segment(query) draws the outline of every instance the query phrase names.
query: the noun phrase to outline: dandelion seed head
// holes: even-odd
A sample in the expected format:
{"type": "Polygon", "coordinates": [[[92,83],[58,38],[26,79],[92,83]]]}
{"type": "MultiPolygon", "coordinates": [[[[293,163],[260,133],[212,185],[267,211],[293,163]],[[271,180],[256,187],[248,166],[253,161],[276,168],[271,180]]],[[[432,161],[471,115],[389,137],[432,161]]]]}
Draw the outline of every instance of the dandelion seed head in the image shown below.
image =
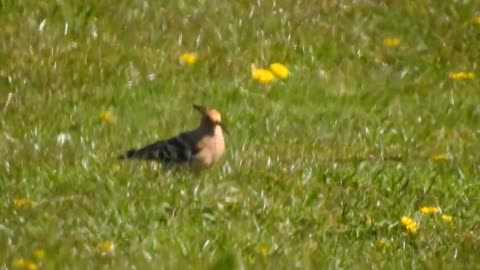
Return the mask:
{"type": "Polygon", "coordinates": [[[66,142],[70,141],[71,137],[69,133],[61,133],[57,135],[56,140],[58,145],[61,146],[65,144],[66,142]]]}

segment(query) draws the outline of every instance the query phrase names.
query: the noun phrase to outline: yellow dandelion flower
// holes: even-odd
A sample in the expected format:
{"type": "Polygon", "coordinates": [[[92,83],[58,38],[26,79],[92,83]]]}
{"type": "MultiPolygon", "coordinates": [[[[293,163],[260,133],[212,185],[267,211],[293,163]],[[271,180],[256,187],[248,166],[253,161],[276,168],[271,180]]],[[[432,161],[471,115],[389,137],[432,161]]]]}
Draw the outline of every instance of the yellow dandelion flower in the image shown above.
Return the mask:
{"type": "Polygon", "coordinates": [[[438,162],[441,161],[446,161],[451,159],[452,158],[451,154],[447,153],[446,154],[442,154],[434,155],[430,158],[432,159],[430,160],[438,162]]]}
{"type": "Polygon", "coordinates": [[[449,72],[449,77],[454,80],[462,80],[473,79],[475,78],[475,74],[472,72],[451,72],[450,74],[449,72]]]}
{"type": "Polygon", "coordinates": [[[19,258],[14,260],[14,264],[16,268],[21,269],[32,270],[36,270],[37,268],[37,266],[33,261],[22,258],[19,258]]]}
{"type": "Polygon", "coordinates": [[[438,207],[424,206],[426,207],[421,207],[420,210],[421,213],[427,215],[434,214],[438,212],[439,212],[439,208],[438,207]]]}
{"type": "Polygon", "coordinates": [[[446,223],[451,223],[453,221],[453,217],[450,215],[442,215],[442,220],[446,223]]]}
{"type": "Polygon", "coordinates": [[[478,17],[476,17],[472,19],[472,23],[480,25],[480,16],[478,17]]]}
{"type": "Polygon", "coordinates": [[[278,63],[274,63],[270,65],[270,70],[273,72],[276,77],[283,79],[287,79],[289,75],[289,71],[287,67],[285,65],[278,63]]]}
{"type": "Polygon", "coordinates": [[[383,41],[383,46],[386,47],[391,48],[398,47],[400,45],[401,41],[399,38],[385,38],[383,41]]]}
{"type": "Polygon", "coordinates": [[[34,257],[38,259],[43,259],[45,256],[45,251],[41,249],[35,249],[33,252],[34,257]]]}
{"type": "Polygon", "coordinates": [[[412,234],[416,234],[418,230],[417,225],[415,222],[413,223],[411,223],[406,226],[406,229],[412,233],[412,234]]]}
{"type": "Polygon", "coordinates": [[[410,217],[406,216],[403,216],[401,219],[401,223],[406,226],[407,225],[415,221],[410,217]]]}
{"type": "Polygon", "coordinates": [[[105,123],[114,124],[118,123],[117,122],[117,117],[113,114],[110,112],[102,112],[100,115],[100,120],[105,123]]]}
{"type": "Polygon", "coordinates": [[[185,64],[192,65],[197,61],[198,57],[196,53],[186,52],[188,53],[185,53],[181,54],[179,58],[180,62],[185,64]]]}
{"type": "Polygon", "coordinates": [[[412,218],[407,216],[403,216],[401,219],[401,222],[407,230],[408,231],[413,234],[415,234],[418,232],[418,228],[416,223],[412,218]]]}
{"type": "Polygon", "coordinates": [[[21,198],[17,199],[13,199],[13,204],[15,208],[22,208],[27,206],[31,204],[32,203],[30,199],[26,198],[21,198]]]}
{"type": "Polygon", "coordinates": [[[269,70],[267,69],[257,69],[254,64],[252,64],[251,69],[251,73],[252,79],[257,81],[263,84],[267,84],[273,81],[275,78],[274,74],[269,70]]]}
{"type": "Polygon", "coordinates": [[[114,243],[110,241],[107,240],[102,242],[98,245],[98,249],[101,254],[104,255],[108,253],[112,253],[114,251],[115,247],[114,243]]]}
{"type": "Polygon", "coordinates": [[[265,245],[258,245],[255,249],[256,252],[260,254],[266,256],[264,255],[268,255],[269,251],[268,247],[265,245]]]}

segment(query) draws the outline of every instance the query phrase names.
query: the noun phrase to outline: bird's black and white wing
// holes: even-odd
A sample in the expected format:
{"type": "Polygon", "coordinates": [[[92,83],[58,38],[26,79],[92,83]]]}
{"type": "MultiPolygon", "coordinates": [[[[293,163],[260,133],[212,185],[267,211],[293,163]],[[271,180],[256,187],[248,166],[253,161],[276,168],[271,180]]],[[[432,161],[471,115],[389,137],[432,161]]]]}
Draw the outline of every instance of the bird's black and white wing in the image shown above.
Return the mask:
{"type": "Polygon", "coordinates": [[[183,133],[177,136],[166,140],[162,140],[146,146],[140,149],[127,151],[125,154],[118,157],[121,159],[131,159],[154,160],[159,161],[165,163],[182,163],[190,161],[193,155],[195,155],[198,151],[195,144],[195,140],[190,133],[183,133]]]}

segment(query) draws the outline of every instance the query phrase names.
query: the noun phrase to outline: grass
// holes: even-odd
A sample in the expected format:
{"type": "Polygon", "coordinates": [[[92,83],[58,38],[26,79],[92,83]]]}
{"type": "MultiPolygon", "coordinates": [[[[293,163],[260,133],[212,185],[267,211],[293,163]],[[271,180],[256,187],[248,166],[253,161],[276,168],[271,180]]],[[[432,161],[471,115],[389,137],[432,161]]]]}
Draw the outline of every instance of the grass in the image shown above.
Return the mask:
{"type": "Polygon", "coordinates": [[[23,1],[0,0],[0,188],[0,268],[81,269],[304,269],[329,268],[478,269],[480,206],[478,177],[480,101],[479,78],[460,80],[449,79],[450,72],[472,72],[479,76],[480,26],[471,21],[480,14],[476,1],[288,1],[135,1],[23,1]],[[173,174],[152,163],[115,161],[119,153],[196,126],[199,118],[191,108],[193,102],[220,109],[232,133],[227,138],[228,151],[219,166],[198,176],[182,171],[173,174]],[[291,77],[266,85],[259,84],[250,78],[250,64],[265,67],[276,61],[288,66],[291,77]],[[198,61],[190,66],[178,63],[180,53],[198,52],[198,61]],[[413,217],[419,230],[413,235],[400,222],[401,216],[413,217]],[[441,208],[441,213],[424,215],[418,210],[425,205],[441,208]],[[100,121],[100,113],[110,112],[118,119],[116,124],[100,121]],[[384,47],[385,38],[400,38],[398,46],[384,47]],[[441,214],[452,215],[453,222],[442,222],[441,214]],[[33,254],[37,248],[45,252],[43,259],[33,254]],[[31,264],[19,264],[19,259],[31,260],[31,264]],[[435,162],[431,156],[447,154],[435,162]]]}

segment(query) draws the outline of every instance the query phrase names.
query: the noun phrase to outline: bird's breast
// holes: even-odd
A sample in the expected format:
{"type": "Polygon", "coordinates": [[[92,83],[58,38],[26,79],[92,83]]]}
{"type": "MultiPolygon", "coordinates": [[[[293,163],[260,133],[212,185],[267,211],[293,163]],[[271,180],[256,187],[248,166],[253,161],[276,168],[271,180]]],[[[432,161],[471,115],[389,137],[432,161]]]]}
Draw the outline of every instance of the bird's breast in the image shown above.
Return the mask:
{"type": "Polygon", "coordinates": [[[212,134],[203,138],[199,143],[199,151],[194,157],[194,163],[202,167],[208,167],[212,166],[215,162],[219,160],[223,154],[225,150],[225,143],[223,133],[221,127],[217,126],[212,134]]]}
{"type": "Polygon", "coordinates": [[[214,141],[216,152],[215,150],[215,155],[214,160],[217,161],[223,154],[225,150],[225,142],[223,134],[223,131],[220,125],[215,127],[214,137],[214,141]]]}

